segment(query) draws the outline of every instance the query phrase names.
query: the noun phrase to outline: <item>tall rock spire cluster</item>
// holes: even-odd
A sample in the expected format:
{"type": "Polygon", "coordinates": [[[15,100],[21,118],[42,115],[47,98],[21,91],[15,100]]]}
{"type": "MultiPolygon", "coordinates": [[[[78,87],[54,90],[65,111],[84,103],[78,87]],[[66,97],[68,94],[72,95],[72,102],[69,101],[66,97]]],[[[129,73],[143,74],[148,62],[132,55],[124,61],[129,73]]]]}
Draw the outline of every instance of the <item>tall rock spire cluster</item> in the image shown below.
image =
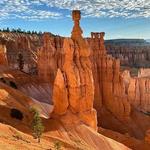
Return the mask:
{"type": "MultiPolygon", "coordinates": [[[[106,107],[111,113],[120,120],[125,120],[129,118],[131,109],[130,107],[130,103],[128,102],[128,98],[125,92],[123,80],[120,73],[120,61],[108,55],[107,55],[104,43],[104,37],[105,33],[103,32],[92,32],[91,34],[91,38],[87,39],[90,47],[92,51],[91,57],[92,67],[95,89],[94,106],[99,113],[102,108],[102,107],[106,107]]],[[[98,121],[100,117],[98,112],[98,114],[98,121]]]]}
{"type": "MultiPolygon", "coordinates": [[[[78,122],[84,122],[88,125],[96,129],[96,112],[93,107],[97,110],[98,122],[102,121],[101,120],[100,112],[104,107],[110,112],[117,118],[122,121],[126,121],[130,118],[131,108],[131,104],[133,104],[132,95],[133,95],[131,90],[132,84],[128,81],[126,85],[124,76],[120,70],[120,60],[116,59],[111,56],[107,54],[104,42],[105,32],[91,32],[91,38],[84,39],[82,36],[83,31],[80,27],[81,12],[75,9],[72,13],[72,17],[74,22],[74,26],[71,34],[71,38],[65,38],[57,36],[52,37],[47,33],[44,34],[43,39],[43,46],[39,49],[38,62],[38,68],[39,76],[46,81],[51,81],[53,93],[54,113],[55,115],[66,116],[70,116],[67,114],[72,114],[78,118],[78,122]]],[[[148,96],[143,96],[142,101],[148,102],[148,96]]],[[[146,111],[147,107],[142,104],[142,108],[146,111]]],[[[149,82],[143,82],[144,79],[141,79],[139,83],[142,82],[143,84],[149,82]]],[[[138,90],[143,86],[139,86],[138,90]]],[[[135,107],[136,105],[134,101],[135,107]]]]}
{"type": "MultiPolygon", "coordinates": [[[[94,85],[92,73],[91,64],[89,56],[90,56],[90,51],[86,41],[83,39],[82,35],[82,31],[79,25],[80,15],[80,11],[77,10],[73,11],[72,16],[74,21],[74,25],[72,33],[71,39],[67,38],[64,39],[63,46],[62,48],[64,52],[64,63],[62,67],[58,69],[56,77],[54,84],[53,94],[54,106],[54,114],[60,115],[64,115],[63,117],[71,114],[77,117],[78,123],[82,122],[90,126],[95,129],[97,128],[96,113],[97,112],[93,109],[94,93],[94,85]]],[[[73,124],[76,122],[72,122],[73,124]]]]}
{"type": "MultiPolygon", "coordinates": [[[[44,44],[39,50],[39,57],[38,61],[39,67],[38,69],[40,77],[48,81],[52,81],[53,92],[54,110],[54,114],[60,115],[63,117],[69,113],[73,114],[79,118],[79,122],[81,121],[92,127],[96,129],[97,124],[96,117],[96,112],[93,108],[93,103],[98,113],[104,106],[118,118],[122,120],[129,118],[131,109],[129,104],[120,73],[120,62],[111,56],[107,55],[104,43],[104,32],[91,32],[91,38],[85,40],[82,36],[82,30],[80,27],[80,20],[81,16],[80,11],[74,10],[72,13],[72,17],[74,22],[74,26],[71,34],[71,38],[62,38],[58,37],[52,38],[45,33],[43,39],[44,44]]],[[[97,117],[100,118],[99,112],[97,117]]]]}

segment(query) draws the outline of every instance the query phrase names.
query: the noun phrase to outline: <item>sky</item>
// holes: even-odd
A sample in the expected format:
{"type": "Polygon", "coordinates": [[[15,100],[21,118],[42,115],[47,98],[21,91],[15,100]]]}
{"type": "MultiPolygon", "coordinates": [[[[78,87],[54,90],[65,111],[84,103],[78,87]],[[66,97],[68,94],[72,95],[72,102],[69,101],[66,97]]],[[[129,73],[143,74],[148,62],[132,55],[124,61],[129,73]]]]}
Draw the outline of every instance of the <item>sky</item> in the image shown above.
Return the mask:
{"type": "Polygon", "coordinates": [[[73,25],[73,22],[71,16],[71,11],[75,9],[81,10],[82,17],[81,22],[81,26],[83,30],[84,34],[82,34],[86,37],[90,36],[90,32],[105,32],[106,34],[105,39],[131,38],[139,38],[150,39],[150,0],[0,0],[0,28],[20,28],[24,30],[33,30],[47,32],[51,32],[51,33],[63,36],[70,36],[73,25]]]}

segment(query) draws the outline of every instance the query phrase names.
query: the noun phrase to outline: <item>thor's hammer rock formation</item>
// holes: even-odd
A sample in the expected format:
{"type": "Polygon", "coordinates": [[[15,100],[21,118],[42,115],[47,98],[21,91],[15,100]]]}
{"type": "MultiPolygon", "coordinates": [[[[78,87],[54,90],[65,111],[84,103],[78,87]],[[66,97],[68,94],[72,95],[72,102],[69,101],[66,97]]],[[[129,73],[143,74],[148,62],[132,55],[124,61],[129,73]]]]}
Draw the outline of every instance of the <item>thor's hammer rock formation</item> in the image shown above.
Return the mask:
{"type": "Polygon", "coordinates": [[[86,41],[83,39],[82,35],[82,31],[79,25],[80,15],[80,11],[76,10],[72,11],[72,16],[74,21],[74,25],[72,33],[71,39],[67,38],[64,39],[63,46],[62,48],[64,52],[64,63],[62,67],[58,69],[56,77],[54,84],[53,94],[54,106],[54,114],[58,115],[62,115],[62,120],[65,120],[65,123],[72,124],[76,123],[74,122],[80,123],[82,122],[90,126],[96,130],[97,129],[97,125],[96,112],[93,108],[94,94],[94,85],[92,73],[91,64],[89,56],[90,56],[90,51],[86,41]]]}

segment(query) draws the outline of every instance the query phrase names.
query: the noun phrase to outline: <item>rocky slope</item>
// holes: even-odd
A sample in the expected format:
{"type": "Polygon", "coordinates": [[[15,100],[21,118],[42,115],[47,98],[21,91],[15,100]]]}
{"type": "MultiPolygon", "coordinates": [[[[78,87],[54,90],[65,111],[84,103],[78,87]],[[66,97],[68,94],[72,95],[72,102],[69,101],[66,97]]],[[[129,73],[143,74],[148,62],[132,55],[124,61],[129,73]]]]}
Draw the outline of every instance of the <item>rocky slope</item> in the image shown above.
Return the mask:
{"type": "MultiPolygon", "coordinates": [[[[36,140],[32,138],[31,132],[29,128],[26,128],[26,132],[24,133],[22,131],[8,125],[0,123],[0,149],[4,149],[8,150],[13,149],[34,150],[34,149],[39,150],[49,150],[47,149],[55,150],[56,148],[56,143],[60,144],[60,148],[63,150],[78,150],[76,149],[85,150],[83,149],[90,150],[97,150],[101,149],[106,150],[128,150],[130,149],[121,144],[113,140],[102,135],[98,134],[89,128],[85,126],[78,126],[68,131],[63,127],[62,127],[60,123],[55,120],[50,120],[50,122],[46,122],[50,124],[46,131],[43,135],[40,144],[38,144],[36,140]]],[[[24,126],[22,126],[23,130],[24,126]]]]}
{"type": "Polygon", "coordinates": [[[107,150],[115,150],[116,146],[119,149],[127,149],[126,147],[116,142],[101,135],[98,135],[96,132],[85,126],[75,126],[77,127],[70,130],[71,129],[64,128],[60,122],[54,119],[48,120],[43,120],[45,125],[45,132],[43,135],[41,144],[38,144],[36,140],[32,138],[31,130],[29,127],[31,119],[31,116],[29,111],[29,107],[33,101],[28,97],[22,94],[22,93],[3,84],[0,84],[0,105],[1,109],[0,118],[0,131],[0,149],[3,149],[5,146],[5,149],[31,149],[29,150],[35,149],[35,148],[40,150],[47,149],[54,149],[55,143],[56,142],[62,143],[63,150],[64,149],[69,149],[71,150],[79,148],[80,149],[98,149],[102,147],[107,150]],[[19,120],[15,118],[12,118],[10,114],[11,109],[15,108],[18,110],[23,113],[23,120],[19,120]],[[89,139],[85,137],[90,137],[90,139],[89,139]]]}

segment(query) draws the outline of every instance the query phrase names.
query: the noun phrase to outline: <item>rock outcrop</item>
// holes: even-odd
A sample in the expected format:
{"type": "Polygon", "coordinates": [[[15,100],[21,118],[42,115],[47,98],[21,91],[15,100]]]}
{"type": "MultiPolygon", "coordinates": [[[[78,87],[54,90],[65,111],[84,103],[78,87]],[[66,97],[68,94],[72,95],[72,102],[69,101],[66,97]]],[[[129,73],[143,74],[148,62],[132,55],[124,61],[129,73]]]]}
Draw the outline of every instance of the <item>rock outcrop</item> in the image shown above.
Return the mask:
{"type": "MultiPolygon", "coordinates": [[[[78,122],[82,122],[90,126],[96,130],[97,126],[96,112],[93,108],[94,94],[94,85],[92,73],[91,64],[89,56],[90,56],[90,51],[87,42],[83,39],[82,35],[82,31],[79,25],[80,15],[80,11],[75,10],[72,14],[74,22],[74,25],[72,33],[71,39],[67,38],[65,38],[63,42],[62,51],[64,51],[64,62],[62,68],[59,68],[57,72],[56,78],[54,84],[53,94],[54,106],[54,114],[59,115],[66,115],[66,116],[72,114],[72,116],[74,115],[78,118],[78,122]]],[[[74,125],[74,120],[70,118],[73,122],[70,123],[74,125]]],[[[64,120],[64,116],[63,116],[63,120],[64,120]]]]}
{"type": "Polygon", "coordinates": [[[38,49],[37,53],[37,57],[38,73],[39,78],[46,82],[51,82],[51,84],[53,84],[52,81],[53,82],[56,75],[57,65],[55,60],[55,56],[54,55],[56,51],[56,48],[52,45],[54,41],[53,42],[53,38],[50,35],[49,33],[44,33],[42,42],[43,40],[43,45],[42,47],[38,49]]]}
{"type": "Polygon", "coordinates": [[[92,58],[92,65],[93,73],[95,84],[95,99],[94,104],[95,102],[95,107],[99,113],[100,108],[104,106],[118,118],[122,120],[125,120],[129,118],[131,109],[130,110],[130,105],[128,101],[127,95],[125,94],[125,90],[122,78],[120,74],[120,62],[117,58],[117,60],[110,56],[106,54],[106,50],[104,44],[104,32],[100,33],[92,33],[92,38],[88,40],[90,46],[92,51],[91,60],[92,58]]]}
{"type": "Polygon", "coordinates": [[[125,90],[128,96],[128,99],[131,104],[137,109],[146,113],[149,113],[150,111],[150,79],[149,77],[145,77],[145,72],[147,71],[141,70],[140,70],[138,74],[139,74],[139,77],[131,77],[129,71],[125,70],[122,74],[125,85],[125,90]]]}
{"type": "Polygon", "coordinates": [[[145,69],[147,68],[142,68],[140,69],[139,69],[138,73],[138,77],[150,77],[150,69],[149,68],[145,69]]]}
{"type": "Polygon", "coordinates": [[[7,55],[6,50],[6,49],[5,45],[0,45],[0,65],[8,65],[7,55]]]}
{"type": "Polygon", "coordinates": [[[147,130],[145,136],[145,141],[150,144],[150,130],[147,130]]]}

